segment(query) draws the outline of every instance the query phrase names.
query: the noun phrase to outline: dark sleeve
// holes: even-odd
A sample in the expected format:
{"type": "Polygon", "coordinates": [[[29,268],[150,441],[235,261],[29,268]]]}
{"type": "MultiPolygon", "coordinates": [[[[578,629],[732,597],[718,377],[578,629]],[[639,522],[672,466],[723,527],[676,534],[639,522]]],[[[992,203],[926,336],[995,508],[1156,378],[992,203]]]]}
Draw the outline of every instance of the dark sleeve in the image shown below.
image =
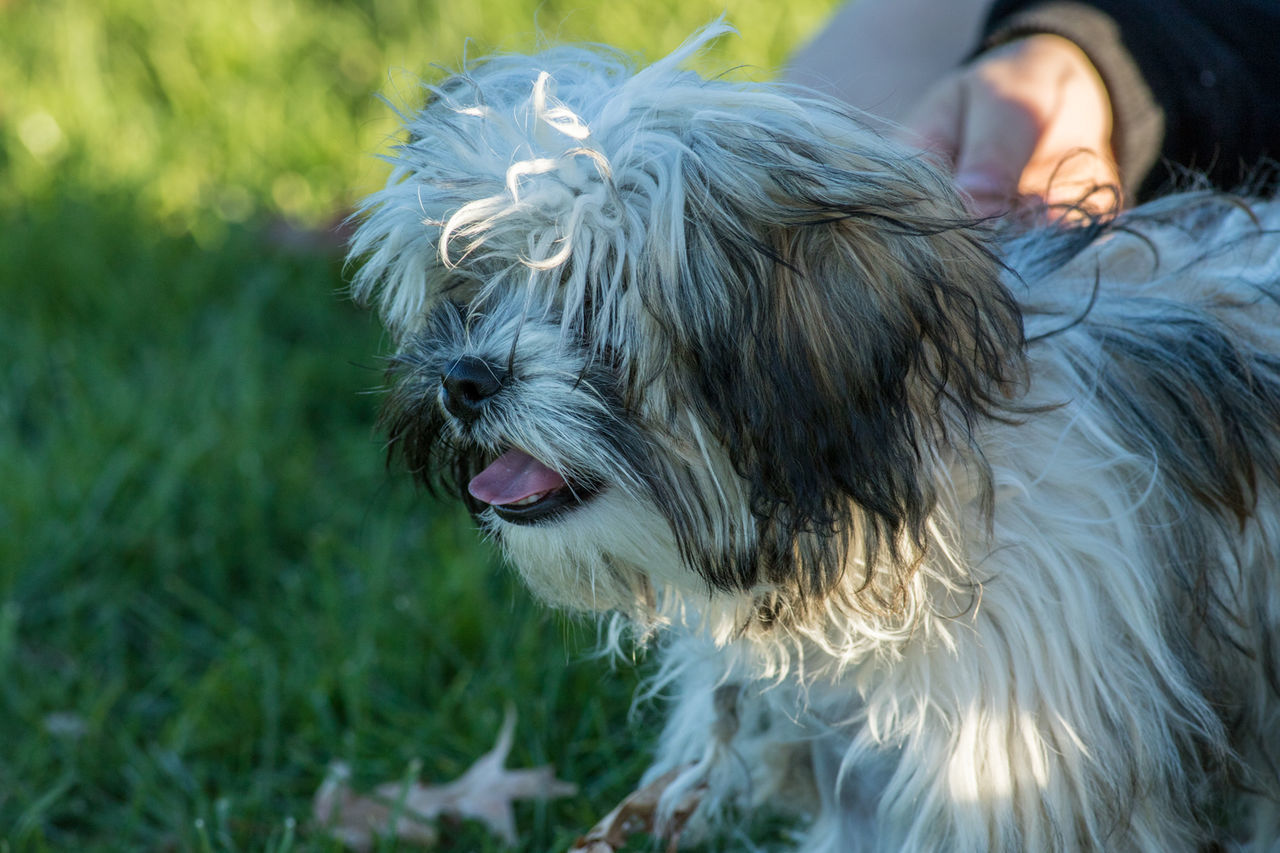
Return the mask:
{"type": "Polygon", "coordinates": [[[1113,146],[1126,190],[1141,199],[1152,195],[1187,170],[1206,175],[1216,186],[1233,189],[1271,169],[1266,160],[1280,157],[1280,2],[1269,0],[1093,0],[1086,2],[1017,0],[995,0],[984,29],[984,49],[1033,33],[1052,33],[1071,39],[1089,56],[1108,88],[1115,120],[1113,146]]]}

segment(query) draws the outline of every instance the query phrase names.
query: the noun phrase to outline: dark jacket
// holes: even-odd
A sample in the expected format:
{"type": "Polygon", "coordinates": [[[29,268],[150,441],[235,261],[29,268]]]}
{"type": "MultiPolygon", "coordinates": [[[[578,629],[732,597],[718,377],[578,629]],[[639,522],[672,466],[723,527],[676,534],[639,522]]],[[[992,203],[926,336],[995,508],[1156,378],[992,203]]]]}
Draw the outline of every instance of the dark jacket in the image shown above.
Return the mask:
{"type": "Polygon", "coordinates": [[[1087,2],[1036,2],[1029,0],[995,0],[984,29],[984,49],[1033,33],[1052,33],[1071,39],[1088,55],[1108,87],[1115,121],[1113,147],[1125,189],[1141,200],[1186,179],[1188,172],[1203,175],[1219,187],[1232,189],[1269,183],[1274,192],[1276,171],[1272,158],[1280,158],[1280,0],[1091,0],[1087,2]]]}

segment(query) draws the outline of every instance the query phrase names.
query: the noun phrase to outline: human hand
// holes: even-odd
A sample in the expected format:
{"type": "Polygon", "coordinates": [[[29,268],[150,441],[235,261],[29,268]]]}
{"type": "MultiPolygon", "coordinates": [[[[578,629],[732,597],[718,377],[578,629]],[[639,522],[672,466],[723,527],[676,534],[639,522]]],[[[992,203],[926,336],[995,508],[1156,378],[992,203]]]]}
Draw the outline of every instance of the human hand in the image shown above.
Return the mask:
{"type": "Polygon", "coordinates": [[[999,46],[939,82],[927,93],[905,122],[904,132],[913,143],[945,158],[953,169],[958,187],[969,196],[974,214],[991,217],[1029,206],[1049,205],[1051,216],[1070,216],[1073,210],[1102,215],[1120,206],[1120,182],[1111,147],[1112,115],[1106,87],[1086,55],[1074,43],[1056,35],[1037,34],[999,46]]]}

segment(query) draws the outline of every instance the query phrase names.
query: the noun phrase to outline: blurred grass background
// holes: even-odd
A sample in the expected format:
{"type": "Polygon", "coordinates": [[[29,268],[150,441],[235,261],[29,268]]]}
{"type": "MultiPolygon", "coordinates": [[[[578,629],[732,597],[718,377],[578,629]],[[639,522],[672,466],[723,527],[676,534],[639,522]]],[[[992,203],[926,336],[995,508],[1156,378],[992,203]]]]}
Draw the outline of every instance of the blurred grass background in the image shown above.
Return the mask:
{"type": "MultiPolygon", "coordinates": [[[[561,850],[629,790],[643,768],[654,714],[627,715],[636,673],[591,658],[595,628],[539,609],[452,507],[431,502],[384,465],[373,424],[386,342],[374,319],[347,303],[333,225],[386,174],[376,155],[396,128],[376,93],[412,104],[417,78],[495,49],[530,51],[544,38],[610,42],[654,59],[724,10],[740,31],[701,60],[709,71],[745,63],[766,77],[831,8],[832,0],[654,0],[600,4],[527,0],[222,0],[184,4],[145,0],[0,0],[0,850],[333,850],[309,824],[310,800],[332,759],[348,761],[360,788],[400,776],[419,757],[425,781],[453,779],[492,745],[508,703],[520,713],[513,766],[555,763],[559,776],[581,785],[580,797],[518,808],[523,850],[561,850]]],[[[444,827],[444,850],[500,850],[479,826],[444,827]]]]}

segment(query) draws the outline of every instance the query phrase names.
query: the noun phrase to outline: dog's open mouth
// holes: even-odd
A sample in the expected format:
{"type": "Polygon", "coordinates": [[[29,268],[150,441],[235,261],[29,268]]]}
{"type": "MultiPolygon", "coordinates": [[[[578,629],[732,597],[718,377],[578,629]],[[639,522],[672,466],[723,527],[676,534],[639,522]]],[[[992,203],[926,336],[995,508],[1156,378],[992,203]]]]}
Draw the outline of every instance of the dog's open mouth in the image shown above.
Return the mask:
{"type": "Polygon", "coordinates": [[[581,505],[598,493],[599,487],[570,482],[558,473],[523,451],[512,449],[501,455],[469,482],[468,491],[475,499],[491,506],[497,516],[506,521],[518,524],[534,524],[559,515],[581,505]]]}

